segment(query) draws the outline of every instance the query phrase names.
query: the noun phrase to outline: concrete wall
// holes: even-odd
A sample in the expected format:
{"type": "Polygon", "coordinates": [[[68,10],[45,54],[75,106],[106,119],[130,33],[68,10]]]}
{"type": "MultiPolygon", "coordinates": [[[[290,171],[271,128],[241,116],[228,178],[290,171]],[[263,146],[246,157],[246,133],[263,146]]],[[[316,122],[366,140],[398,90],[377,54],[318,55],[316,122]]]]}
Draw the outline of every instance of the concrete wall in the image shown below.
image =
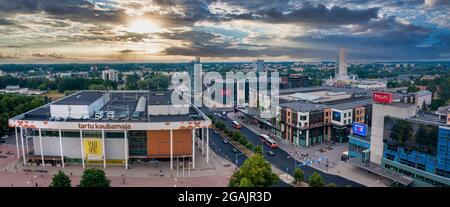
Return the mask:
{"type": "Polygon", "coordinates": [[[381,164],[381,160],[383,155],[383,143],[384,121],[384,117],[388,115],[394,117],[401,118],[405,118],[413,116],[416,114],[416,106],[412,104],[390,104],[392,105],[379,104],[373,103],[372,120],[371,137],[370,154],[370,161],[377,164],[381,164]]]}
{"type": "Polygon", "coordinates": [[[88,106],[86,105],[52,105],[54,104],[50,105],[50,111],[51,117],[55,117],[68,118],[70,117],[76,119],[80,119],[84,117],[89,117],[89,113],[88,106]]]}
{"type": "MultiPolygon", "coordinates": [[[[106,159],[125,159],[124,139],[105,139],[105,148],[106,159]]],[[[62,138],[63,154],[65,157],[72,158],[82,158],[81,153],[81,144],[79,138],[62,138]]],[[[45,156],[61,156],[60,152],[59,137],[42,137],[42,141],[43,151],[45,156]]],[[[36,155],[41,155],[41,151],[39,141],[39,137],[33,137],[34,153],[36,155]]]]}

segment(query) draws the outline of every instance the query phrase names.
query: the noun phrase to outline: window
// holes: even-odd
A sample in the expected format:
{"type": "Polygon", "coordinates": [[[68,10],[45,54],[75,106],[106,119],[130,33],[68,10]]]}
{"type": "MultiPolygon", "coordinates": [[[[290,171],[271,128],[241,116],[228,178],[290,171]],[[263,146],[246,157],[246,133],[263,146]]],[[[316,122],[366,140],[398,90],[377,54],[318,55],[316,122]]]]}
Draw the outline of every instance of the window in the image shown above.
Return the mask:
{"type": "Polygon", "coordinates": [[[83,131],[83,138],[102,138],[102,132],[100,131],[83,131]]]}
{"type": "Polygon", "coordinates": [[[308,119],[307,118],[305,115],[301,115],[300,118],[300,120],[304,121],[308,119]]]}

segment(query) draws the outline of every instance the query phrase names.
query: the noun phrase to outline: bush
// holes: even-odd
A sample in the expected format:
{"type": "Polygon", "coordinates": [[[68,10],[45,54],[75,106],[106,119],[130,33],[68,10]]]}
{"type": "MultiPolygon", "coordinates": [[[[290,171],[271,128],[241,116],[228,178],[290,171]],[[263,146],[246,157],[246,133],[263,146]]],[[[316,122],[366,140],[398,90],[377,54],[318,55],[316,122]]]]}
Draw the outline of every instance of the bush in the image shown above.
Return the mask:
{"type": "Polygon", "coordinates": [[[324,185],[323,179],[321,177],[318,173],[314,172],[309,178],[309,186],[312,187],[323,187],[324,185]]]}
{"type": "Polygon", "coordinates": [[[258,154],[262,154],[262,147],[258,145],[255,147],[254,148],[254,153],[258,154]]]}
{"type": "Polygon", "coordinates": [[[248,143],[244,146],[250,150],[254,149],[253,148],[253,145],[252,144],[248,142],[248,143]]]}
{"type": "Polygon", "coordinates": [[[94,168],[90,168],[92,169],[88,169],[84,170],[83,174],[81,177],[80,183],[79,187],[110,187],[110,180],[108,179],[107,178],[104,171],[100,169],[94,168]]]}
{"type": "Polygon", "coordinates": [[[59,172],[53,176],[51,184],[50,183],[49,187],[71,187],[71,182],[70,178],[61,171],[57,171],[59,172]]]}
{"type": "Polygon", "coordinates": [[[225,129],[225,125],[222,121],[218,121],[216,124],[216,128],[218,128],[220,130],[224,130],[225,129]]]}
{"type": "Polygon", "coordinates": [[[232,139],[235,141],[240,141],[240,140],[242,136],[239,131],[234,131],[232,134],[232,139]]]}
{"type": "Polygon", "coordinates": [[[241,137],[239,141],[240,144],[244,146],[245,146],[249,143],[246,138],[242,137],[241,137]]]}
{"type": "Polygon", "coordinates": [[[295,181],[295,183],[303,182],[304,180],[304,172],[299,168],[295,168],[293,176],[295,181]]]}

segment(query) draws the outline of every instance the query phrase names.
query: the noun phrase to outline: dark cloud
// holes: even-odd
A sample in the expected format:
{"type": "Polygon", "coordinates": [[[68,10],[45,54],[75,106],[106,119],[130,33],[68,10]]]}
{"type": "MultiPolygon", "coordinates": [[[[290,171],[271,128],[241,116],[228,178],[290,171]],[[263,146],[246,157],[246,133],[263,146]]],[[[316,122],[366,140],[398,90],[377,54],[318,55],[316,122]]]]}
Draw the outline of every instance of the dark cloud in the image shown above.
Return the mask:
{"type": "Polygon", "coordinates": [[[20,57],[17,55],[4,54],[0,53],[0,59],[17,59],[20,57]]]}
{"type": "Polygon", "coordinates": [[[125,50],[117,51],[122,54],[127,54],[139,52],[146,52],[143,50],[137,50],[127,49],[123,49],[125,50]]]}
{"type": "Polygon", "coordinates": [[[0,26],[9,26],[16,25],[14,22],[6,19],[0,19],[0,26]]]}
{"type": "Polygon", "coordinates": [[[304,3],[302,8],[286,12],[275,8],[272,8],[264,10],[259,10],[255,12],[236,15],[228,15],[228,18],[233,19],[237,19],[256,20],[271,23],[297,23],[308,24],[318,26],[343,25],[356,24],[362,24],[370,21],[370,20],[378,18],[378,14],[379,8],[371,8],[363,10],[351,10],[346,7],[335,6],[328,8],[322,4],[313,5],[309,3],[304,3]]]}
{"type": "Polygon", "coordinates": [[[51,17],[61,19],[68,19],[72,21],[86,23],[110,23],[114,24],[123,23],[127,16],[123,10],[117,9],[100,9],[94,4],[85,0],[2,0],[0,3],[0,13],[9,15],[20,14],[34,14],[43,13],[48,15],[51,17]]]}
{"type": "Polygon", "coordinates": [[[44,58],[57,59],[67,59],[70,58],[62,54],[52,53],[34,53],[33,52],[32,57],[44,58]]]}

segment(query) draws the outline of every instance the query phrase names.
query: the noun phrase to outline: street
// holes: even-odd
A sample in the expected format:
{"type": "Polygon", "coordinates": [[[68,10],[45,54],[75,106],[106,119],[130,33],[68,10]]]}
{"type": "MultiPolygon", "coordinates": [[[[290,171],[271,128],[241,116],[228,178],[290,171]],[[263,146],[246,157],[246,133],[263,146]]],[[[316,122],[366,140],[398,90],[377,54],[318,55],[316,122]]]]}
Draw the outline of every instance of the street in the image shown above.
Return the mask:
{"type": "MultiPolygon", "coordinates": [[[[299,166],[302,162],[293,158],[286,152],[278,148],[273,149],[266,145],[262,143],[258,137],[258,135],[244,126],[243,125],[240,131],[254,147],[258,145],[263,147],[263,154],[266,160],[267,160],[272,164],[287,173],[293,176],[293,171],[295,168],[295,164],[304,171],[305,179],[306,180],[315,172],[319,173],[326,184],[330,183],[334,183],[338,186],[347,186],[349,185],[353,187],[364,187],[363,185],[336,175],[332,175],[322,172],[311,167],[306,165],[304,166],[299,166]],[[270,150],[273,151],[275,155],[270,157],[266,152],[270,150]]],[[[229,144],[225,144],[220,140],[220,136],[213,133],[209,133],[213,135],[212,137],[211,149],[219,151],[218,154],[227,157],[231,160],[235,160],[235,154],[232,150],[233,146],[229,144]]],[[[229,129],[234,129],[231,125],[232,121],[226,115],[224,120],[214,115],[214,112],[222,112],[220,111],[216,111],[205,108],[203,108],[202,111],[207,114],[213,114],[216,120],[222,120],[229,129]]],[[[245,160],[246,156],[238,156],[238,165],[242,164],[243,160],[245,160]]]]}

